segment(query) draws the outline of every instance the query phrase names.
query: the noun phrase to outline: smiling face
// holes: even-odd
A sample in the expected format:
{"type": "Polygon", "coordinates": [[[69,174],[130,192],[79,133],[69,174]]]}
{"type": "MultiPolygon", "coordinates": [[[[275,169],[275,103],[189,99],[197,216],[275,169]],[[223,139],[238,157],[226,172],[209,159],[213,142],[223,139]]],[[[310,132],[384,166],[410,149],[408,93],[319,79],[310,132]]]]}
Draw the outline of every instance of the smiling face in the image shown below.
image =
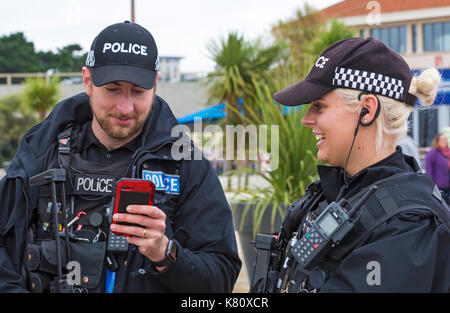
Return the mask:
{"type": "Polygon", "coordinates": [[[128,82],[121,81],[109,83],[103,86],[97,87],[92,83],[89,70],[85,68],[83,71],[83,78],[86,89],[86,93],[90,96],[90,102],[93,115],[92,129],[96,137],[103,145],[109,149],[117,148],[135,138],[142,130],[145,122],[152,107],[157,81],[152,89],[148,90],[140,87],[128,82]]]}
{"type": "Polygon", "coordinates": [[[346,108],[340,95],[334,90],[316,100],[312,101],[311,106],[306,115],[303,117],[302,122],[305,126],[312,128],[313,132],[316,136],[317,140],[318,154],[318,159],[331,165],[344,167],[350,148],[358,118],[358,112],[351,112],[346,108]]]}

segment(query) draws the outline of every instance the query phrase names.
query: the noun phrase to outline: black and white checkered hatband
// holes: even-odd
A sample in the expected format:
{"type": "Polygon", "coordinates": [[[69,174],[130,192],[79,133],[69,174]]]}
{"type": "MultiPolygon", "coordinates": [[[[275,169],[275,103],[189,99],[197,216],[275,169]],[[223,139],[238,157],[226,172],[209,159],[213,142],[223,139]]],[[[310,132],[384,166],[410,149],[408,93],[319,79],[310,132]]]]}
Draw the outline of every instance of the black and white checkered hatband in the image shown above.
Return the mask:
{"type": "Polygon", "coordinates": [[[338,87],[354,89],[370,92],[378,94],[399,100],[403,99],[404,87],[405,85],[403,81],[398,79],[377,73],[341,67],[336,67],[335,71],[335,75],[332,82],[333,86],[338,86],[338,87]]]}

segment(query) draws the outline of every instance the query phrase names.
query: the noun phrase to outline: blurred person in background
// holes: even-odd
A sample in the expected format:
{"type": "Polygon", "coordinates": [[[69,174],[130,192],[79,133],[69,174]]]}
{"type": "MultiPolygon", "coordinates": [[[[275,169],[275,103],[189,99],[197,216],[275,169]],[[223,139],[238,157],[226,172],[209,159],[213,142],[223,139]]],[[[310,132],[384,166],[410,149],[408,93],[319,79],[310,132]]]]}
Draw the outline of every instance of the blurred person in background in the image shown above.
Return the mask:
{"type": "Polygon", "coordinates": [[[432,142],[432,149],[427,152],[425,160],[425,170],[430,176],[436,184],[443,192],[446,198],[446,202],[450,202],[450,149],[449,149],[446,135],[442,133],[438,133],[435,137],[432,142]]]}

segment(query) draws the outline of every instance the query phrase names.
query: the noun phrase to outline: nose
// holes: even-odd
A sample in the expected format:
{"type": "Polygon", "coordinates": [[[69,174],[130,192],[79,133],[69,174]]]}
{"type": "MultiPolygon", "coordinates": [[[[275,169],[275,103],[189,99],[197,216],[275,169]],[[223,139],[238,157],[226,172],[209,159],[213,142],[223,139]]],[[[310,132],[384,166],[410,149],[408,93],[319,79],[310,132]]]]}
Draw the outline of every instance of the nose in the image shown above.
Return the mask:
{"type": "Polygon", "coordinates": [[[311,107],[304,116],[301,121],[302,124],[308,127],[312,127],[315,122],[314,114],[313,113],[311,109],[311,107]]]}
{"type": "Polygon", "coordinates": [[[134,109],[133,102],[133,98],[130,92],[123,92],[118,100],[117,107],[118,112],[124,115],[130,114],[134,109]]]}

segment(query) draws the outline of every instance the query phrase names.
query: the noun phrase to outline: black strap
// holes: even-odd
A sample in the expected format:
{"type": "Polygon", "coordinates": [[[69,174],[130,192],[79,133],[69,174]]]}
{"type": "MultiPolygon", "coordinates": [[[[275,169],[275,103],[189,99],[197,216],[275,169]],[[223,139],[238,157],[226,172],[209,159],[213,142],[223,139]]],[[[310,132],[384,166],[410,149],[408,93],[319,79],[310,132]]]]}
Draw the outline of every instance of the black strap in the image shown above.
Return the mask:
{"type": "Polygon", "coordinates": [[[71,142],[72,128],[72,124],[68,124],[68,125],[58,136],[58,159],[59,165],[63,168],[68,169],[70,160],[71,142]]]}
{"type": "MultiPolygon", "coordinates": [[[[400,173],[383,180],[374,184],[378,186],[377,192],[359,209],[359,219],[353,230],[341,244],[333,249],[329,255],[330,259],[339,260],[356,247],[362,244],[367,237],[378,227],[394,216],[400,213],[413,210],[424,209],[429,210],[445,224],[450,228],[450,215],[448,207],[438,191],[436,194],[436,186],[428,176],[415,173],[400,173]]],[[[365,188],[349,199],[350,208],[354,204],[367,189],[365,188]]]]}
{"type": "Polygon", "coordinates": [[[286,243],[290,238],[293,232],[297,230],[297,229],[301,229],[305,219],[310,209],[316,206],[318,202],[323,195],[323,191],[321,187],[320,180],[316,180],[307,187],[305,191],[305,195],[301,197],[298,201],[293,203],[288,209],[287,215],[282,224],[278,238],[286,243]]]}

